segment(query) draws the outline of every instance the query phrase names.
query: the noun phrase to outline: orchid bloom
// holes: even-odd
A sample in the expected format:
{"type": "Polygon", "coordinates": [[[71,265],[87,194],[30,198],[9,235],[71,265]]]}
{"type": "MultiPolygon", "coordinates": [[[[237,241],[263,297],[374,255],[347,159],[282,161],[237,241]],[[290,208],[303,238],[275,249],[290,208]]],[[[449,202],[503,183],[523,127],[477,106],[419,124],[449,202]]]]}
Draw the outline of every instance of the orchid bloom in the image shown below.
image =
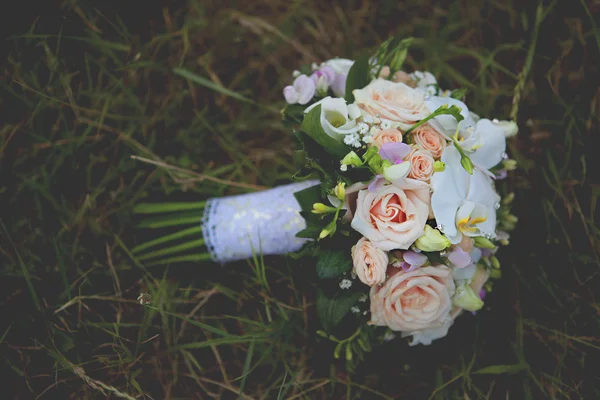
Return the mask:
{"type": "Polygon", "coordinates": [[[458,244],[464,235],[471,237],[482,236],[495,237],[496,217],[496,209],[501,197],[495,192],[492,180],[484,173],[476,168],[471,176],[460,164],[461,156],[457,149],[449,146],[444,150],[441,159],[446,165],[445,170],[433,174],[431,181],[433,192],[431,203],[433,212],[439,228],[448,238],[452,244],[458,244]]]}
{"type": "Polygon", "coordinates": [[[431,113],[444,104],[455,105],[461,108],[461,114],[465,119],[459,122],[452,115],[441,115],[436,117],[428,123],[448,140],[455,142],[466,152],[475,167],[481,170],[489,176],[493,176],[488,170],[501,162],[506,150],[506,134],[504,126],[499,122],[493,122],[488,119],[480,119],[468,110],[467,106],[462,101],[447,97],[431,96],[425,103],[431,113]]]}

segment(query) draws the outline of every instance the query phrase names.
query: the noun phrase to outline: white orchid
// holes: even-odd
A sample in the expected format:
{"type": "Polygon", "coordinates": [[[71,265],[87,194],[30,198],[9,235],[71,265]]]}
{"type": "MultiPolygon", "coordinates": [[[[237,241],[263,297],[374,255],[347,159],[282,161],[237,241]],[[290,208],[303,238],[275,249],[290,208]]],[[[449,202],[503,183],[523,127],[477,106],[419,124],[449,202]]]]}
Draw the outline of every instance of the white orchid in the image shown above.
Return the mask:
{"type": "Polygon", "coordinates": [[[357,125],[356,119],[361,116],[360,109],[354,104],[346,104],[345,100],[341,98],[333,98],[328,96],[304,110],[305,114],[309,112],[314,108],[319,105],[321,106],[320,121],[322,127],[325,133],[332,138],[342,142],[344,136],[354,134],[358,131],[359,127],[357,125]]]}
{"type": "Polygon", "coordinates": [[[355,62],[352,60],[340,58],[334,58],[336,59],[331,59],[322,63],[321,66],[326,66],[330,67],[334,70],[335,74],[335,78],[330,84],[332,90],[335,96],[344,97],[345,91],[346,79],[350,69],[355,62]]]}
{"type": "Polygon", "coordinates": [[[439,115],[428,123],[448,140],[456,142],[470,158],[475,167],[490,175],[487,170],[501,162],[506,149],[506,136],[514,131],[512,124],[493,122],[488,119],[481,119],[475,114],[469,111],[466,105],[461,101],[447,97],[431,96],[425,103],[431,113],[444,104],[455,105],[461,109],[461,115],[465,118],[459,123],[452,115],[439,115]]]}
{"type": "Polygon", "coordinates": [[[495,191],[492,180],[482,171],[475,169],[471,175],[460,165],[461,155],[454,146],[449,146],[443,152],[441,160],[446,166],[445,171],[435,172],[430,180],[433,191],[431,202],[433,212],[439,228],[453,244],[459,243],[464,235],[471,237],[482,236],[495,237],[496,217],[496,208],[501,198],[495,191]]]}

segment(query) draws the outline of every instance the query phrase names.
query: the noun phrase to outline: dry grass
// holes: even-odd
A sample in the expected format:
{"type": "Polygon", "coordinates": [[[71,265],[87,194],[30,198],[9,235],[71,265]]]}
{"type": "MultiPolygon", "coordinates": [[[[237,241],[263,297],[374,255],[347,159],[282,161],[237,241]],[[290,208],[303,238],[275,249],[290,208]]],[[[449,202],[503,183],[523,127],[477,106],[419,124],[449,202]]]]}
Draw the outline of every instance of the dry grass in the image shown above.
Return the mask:
{"type": "Polygon", "coordinates": [[[12,35],[7,61],[2,64],[0,146],[0,193],[3,203],[0,255],[2,274],[0,350],[9,399],[74,399],[119,398],[178,399],[231,398],[387,398],[480,399],[599,398],[600,305],[597,299],[600,267],[598,213],[600,159],[591,151],[597,147],[600,109],[598,3],[584,1],[443,1],[319,2],[264,0],[259,2],[180,0],[164,7],[153,1],[129,11],[130,5],[73,0],[62,3],[63,18],[52,18],[51,8],[12,16],[22,27],[12,35]],[[444,86],[469,88],[468,103],[477,113],[505,118],[515,112],[522,130],[510,149],[522,168],[511,178],[517,195],[514,211],[521,219],[510,248],[500,255],[504,275],[478,318],[462,317],[447,338],[427,348],[409,348],[403,343],[374,350],[353,375],[332,359],[332,346],[315,335],[313,267],[296,261],[275,257],[221,267],[206,262],[150,267],[136,260],[129,249],[152,235],[135,229],[132,207],[142,201],[198,200],[287,183],[294,172],[292,134],[280,121],[281,91],[298,65],[337,56],[354,57],[392,35],[416,36],[408,66],[433,71],[444,86]],[[151,294],[152,304],[141,307],[136,299],[141,292],[151,294]],[[171,165],[162,170],[139,159],[171,165]],[[178,168],[193,172],[182,176],[178,168]]]}

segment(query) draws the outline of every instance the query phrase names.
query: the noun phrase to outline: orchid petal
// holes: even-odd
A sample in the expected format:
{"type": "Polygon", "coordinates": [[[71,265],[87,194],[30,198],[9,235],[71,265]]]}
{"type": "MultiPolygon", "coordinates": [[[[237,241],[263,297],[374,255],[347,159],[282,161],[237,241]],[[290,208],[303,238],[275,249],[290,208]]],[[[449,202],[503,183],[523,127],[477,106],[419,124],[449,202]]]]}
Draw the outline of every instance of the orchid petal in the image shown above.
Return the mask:
{"type": "Polygon", "coordinates": [[[506,150],[506,141],[503,129],[487,119],[482,119],[477,122],[475,130],[479,137],[480,146],[474,152],[468,155],[474,163],[485,169],[489,169],[500,163],[506,150]]]}
{"type": "Polygon", "coordinates": [[[379,190],[385,183],[386,181],[383,175],[376,175],[368,186],[368,187],[369,192],[375,192],[379,190]]]}
{"type": "Polygon", "coordinates": [[[401,180],[405,178],[408,174],[410,170],[410,162],[402,162],[399,164],[395,164],[388,167],[384,168],[383,174],[386,179],[393,182],[401,180]]]}

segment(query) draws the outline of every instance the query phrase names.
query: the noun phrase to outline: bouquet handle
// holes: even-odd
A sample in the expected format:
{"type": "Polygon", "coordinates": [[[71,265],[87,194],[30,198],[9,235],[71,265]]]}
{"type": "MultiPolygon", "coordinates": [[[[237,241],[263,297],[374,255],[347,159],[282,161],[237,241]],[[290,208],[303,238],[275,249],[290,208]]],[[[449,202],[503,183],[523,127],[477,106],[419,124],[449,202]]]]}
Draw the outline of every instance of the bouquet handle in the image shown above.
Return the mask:
{"type": "Polygon", "coordinates": [[[280,255],[299,250],[307,239],[299,238],[295,235],[306,227],[306,223],[300,214],[300,206],[294,197],[294,193],[320,183],[315,180],[308,180],[277,187],[261,192],[209,199],[206,204],[202,221],[202,227],[203,237],[212,259],[217,262],[222,263],[250,258],[253,254],[274,255],[280,255]]]}

